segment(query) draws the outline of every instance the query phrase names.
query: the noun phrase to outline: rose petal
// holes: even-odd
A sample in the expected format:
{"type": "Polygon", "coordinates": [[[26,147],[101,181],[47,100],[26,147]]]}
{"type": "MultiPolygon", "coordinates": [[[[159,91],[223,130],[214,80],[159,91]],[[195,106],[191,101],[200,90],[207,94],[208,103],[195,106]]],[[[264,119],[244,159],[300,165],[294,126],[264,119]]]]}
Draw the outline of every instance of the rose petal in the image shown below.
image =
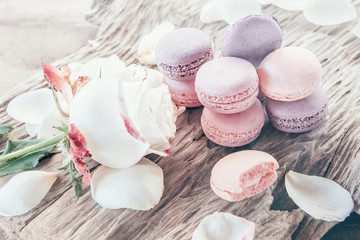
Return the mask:
{"type": "MultiPolygon", "coordinates": [[[[104,58],[95,58],[93,59],[92,59],[86,63],[82,65],[82,66],[79,70],[76,75],[76,79],[81,76],[85,76],[89,78],[90,80],[100,78],[101,69],[101,65],[107,60],[104,58]]],[[[74,76],[75,78],[75,75],[74,76]]]]}
{"type": "MultiPolygon", "coordinates": [[[[161,168],[150,160],[144,158],[136,164],[128,168],[120,169],[114,169],[103,166],[99,167],[93,174],[91,182],[91,193],[94,200],[101,206],[105,208],[114,209],[126,208],[146,211],[154,207],[160,200],[162,196],[164,187],[163,180],[163,172],[161,168]]],[[[122,156],[118,156],[118,158],[123,158],[122,156]]]]}
{"type": "Polygon", "coordinates": [[[359,39],[360,37],[360,22],[358,22],[355,27],[354,26],[353,32],[359,39]]]}
{"type": "Polygon", "coordinates": [[[79,76],[78,73],[83,65],[83,64],[76,62],[72,62],[68,64],[68,66],[71,70],[72,72],[70,76],[70,83],[72,84],[77,80],[79,76]]]}
{"type": "Polygon", "coordinates": [[[346,0],[305,0],[304,7],[303,11],[306,19],[311,22],[318,25],[332,25],[339,24],[353,20],[357,17],[357,13],[355,8],[350,1],[346,0]]]}
{"type": "Polygon", "coordinates": [[[60,174],[56,173],[47,172],[39,171],[26,171],[15,175],[7,182],[0,189],[0,215],[5,216],[16,216],[24,214],[32,209],[38,205],[48,192],[60,174]]]}
{"type": "Polygon", "coordinates": [[[72,97],[72,92],[70,84],[70,80],[69,78],[71,71],[67,66],[62,67],[62,71],[51,65],[47,63],[43,62],[41,64],[43,69],[44,75],[50,83],[54,89],[62,93],[63,97],[69,104],[72,100],[73,96],[72,97]]]}
{"type": "Polygon", "coordinates": [[[236,22],[236,21],[249,15],[262,13],[261,12],[261,6],[259,2],[254,0],[215,0],[219,12],[222,17],[227,23],[232,24],[236,22]]]}
{"type": "Polygon", "coordinates": [[[262,5],[268,5],[277,0],[258,0],[258,2],[262,5]]]}
{"type": "Polygon", "coordinates": [[[69,121],[61,115],[57,109],[54,109],[53,111],[48,114],[48,115],[43,121],[39,127],[37,135],[37,139],[48,139],[60,133],[60,131],[54,127],[61,127],[64,122],[67,126],[69,123],[69,121]]]}
{"type": "Polygon", "coordinates": [[[138,162],[148,149],[149,145],[141,140],[134,137],[130,134],[121,115],[122,111],[120,108],[119,97],[124,96],[118,79],[96,79],[89,82],[79,93],[74,99],[70,107],[70,123],[75,123],[84,136],[87,142],[87,147],[92,154],[94,160],[109,167],[118,168],[123,168],[128,167],[138,162]]]}
{"type": "Polygon", "coordinates": [[[168,139],[174,137],[176,129],[175,123],[177,116],[176,109],[171,100],[171,97],[168,88],[162,80],[161,74],[157,71],[141,67],[130,66],[126,70],[126,82],[124,84],[126,102],[130,117],[133,119],[137,129],[139,129],[146,140],[150,145],[148,152],[155,153],[164,156],[168,155],[171,146],[168,139]]]}
{"type": "Polygon", "coordinates": [[[36,136],[39,130],[40,126],[40,124],[36,124],[26,123],[24,125],[26,133],[27,132],[30,137],[32,137],[36,136]]]}
{"type": "Polygon", "coordinates": [[[154,50],[155,46],[160,39],[162,37],[169,32],[174,30],[176,28],[175,27],[172,23],[168,21],[164,21],[159,25],[154,28],[150,33],[142,37],[138,49],[138,57],[137,57],[140,62],[145,64],[156,65],[154,50]]]}
{"type": "Polygon", "coordinates": [[[301,11],[303,9],[304,5],[304,0],[275,0],[272,4],[280,8],[291,11],[301,11]]]}
{"type": "Polygon", "coordinates": [[[238,217],[229,213],[221,212],[216,212],[210,215],[209,215],[202,219],[199,225],[193,233],[192,240],[205,240],[209,239],[213,240],[234,239],[252,240],[254,235],[255,228],[255,224],[252,222],[240,217],[238,217]]]}
{"type": "Polygon", "coordinates": [[[101,66],[101,78],[114,77],[119,77],[126,67],[125,63],[120,60],[117,55],[111,55],[110,57],[104,60],[101,66]]]}
{"type": "Polygon", "coordinates": [[[326,221],[344,221],[347,216],[348,218],[354,207],[354,203],[349,192],[333,181],[322,177],[306,175],[290,171],[286,174],[285,181],[285,186],[288,194],[297,205],[304,211],[316,219],[320,219],[326,221]]]}
{"type": "Polygon", "coordinates": [[[53,95],[50,89],[41,89],[36,90],[27,92],[16,97],[10,101],[7,107],[7,114],[11,117],[19,121],[34,124],[40,124],[47,115],[55,108],[55,104],[53,95]]]}
{"type": "Polygon", "coordinates": [[[211,0],[213,1],[208,2],[201,8],[200,17],[200,21],[204,23],[210,23],[215,21],[219,21],[223,20],[223,19],[218,10],[217,5],[215,0],[211,0]]]}

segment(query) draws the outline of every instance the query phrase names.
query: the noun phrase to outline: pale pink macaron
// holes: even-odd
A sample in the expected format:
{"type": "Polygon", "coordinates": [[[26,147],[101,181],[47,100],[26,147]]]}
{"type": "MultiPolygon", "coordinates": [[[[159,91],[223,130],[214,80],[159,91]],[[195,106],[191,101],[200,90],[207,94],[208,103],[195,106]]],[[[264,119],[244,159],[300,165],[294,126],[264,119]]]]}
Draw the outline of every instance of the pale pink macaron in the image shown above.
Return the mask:
{"type": "Polygon", "coordinates": [[[212,60],[202,65],[196,75],[195,88],[201,103],[206,107],[216,112],[227,114],[237,113],[243,111],[251,106],[255,101],[257,97],[259,89],[259,81],[255,67],[249,62],[243,59],[234,57],[224,57],[212,60]]]}
{"type": "Polygon", "coordinates": [[[171,97],[174,103],[179,106],[184,106],[189,108],[202,106],[202,105],[199,100],[195,91],[195,80],[183,81],[179,81],[166,78],[165,77],[165,82],[168,86],[171,94],[171,97]]]}
{"type": "Polygon", "coordinates": [[[201,118],[201,123],[203,131],[207,138],[216,143],[223,146],[232,147],[236,147],[245,145],[253,141],[257,138],[260,133],[265,121],[265,116],[264,111],[260,102],[257,98],[254,103],[251,107],[244,111],[239,113],[231,114],[222,114],[214,112],[206,108],[204,108],[201,118]]]}
{"type": "Polygon", "coordinates": [[[265,57],[258,68],[258,74],[260,82],[260,89],[267,97],[281,101],[295,101],[306,97],[319,88],[323,73],[321,65],[318,59],[313,53],[306,49],[298,47],[285,47],[276,50],[265,57]]]}
{"type": "Polygon", "coordinates": [[[269,154],[261,151],[251,150],[244,150],[246,151],[241,151],[230,154],[219,160],[212,169],[210,183],[215,194],[224,199],[232,202],[251,197],[263,191],[274,183],[277,178],[276,170],[279,166],[276,160],[269,154]]]}

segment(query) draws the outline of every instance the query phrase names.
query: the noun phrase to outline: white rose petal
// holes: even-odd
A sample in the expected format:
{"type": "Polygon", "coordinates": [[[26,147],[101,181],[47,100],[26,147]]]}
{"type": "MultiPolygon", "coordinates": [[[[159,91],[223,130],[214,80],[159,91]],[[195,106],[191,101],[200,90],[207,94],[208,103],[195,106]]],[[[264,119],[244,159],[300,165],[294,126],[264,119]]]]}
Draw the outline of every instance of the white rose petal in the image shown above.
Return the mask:
{"type": "Polygon", "coordinates": [[[144,158],[136,164],[128,168],[120,169],[115,169],[104,166],[99,167],[94,173],[91,180],[91,193],[94,200],[101,206],[105,208],[114,209],[126,208],[138,210],[149,210],[155,206],[160,200],[162,196],[164,187],[163,180],[163,172],[161,168],[150,160],[144,158]]]}
{"type": "Polygon", "coordinates": [[[74,78],[76,78],[76,79],[80,76],[85,76],[90,78],[90,80],[100,78],[101,66],[106,60],[105,58],[94,58],[89,61],[81,66],[81,67],[76,74],[74,72],[74,78]]]}
{"type": "Polygon", "coordinates": [[[306,19],[311,22],[318,25],[332,25],[339,24],[353,20],[357,17],[357,12],[355,8],[349,0],[304,0],[304,7],[303,11],[306,19]]]}
{"type": "Polygon", "coordinates": [[[272,4],[280,8],[291,11],[299,11],[303,10],[304,4],[304,0],[275,0],[272,4]]]}
{"type": "Polygon", "coordinates": [[[33,91],[27,92],[16,97],[10,101],[7,107],[7,114],[11,117],[19,121],[28,123],[33,124],[40,124],[47,115],[56,107],[53,95],[51,90],[43,88],[44,89],[38,89],[33,91]]]}
{"type": "Polygon", "coordinates": [[[172,103],[170,93],[168,87],[162,80],[161,74],[157,71],[139,66],[131,65],[126,70],[124,73],[125,77],[123,77],[125,93],[125,103],[130,115],[137,127],[150,145],[148,153],[155,153],[162,156],[168,155],[171,146],[169,142],[169,139],[174,137],[176,130],[175,122],[177,117],[175,105],[172,103]]]}
{"type": "Polygon", "coordinates": [[[285,181],[285,186],[288,194],[297,205],[304,211],[316,219],[320,219],[326,221],[344,221],[347,216],[348,218],[354,207],[354,203],[349,192],[333,181],[322,177],[306,175],[290,171],[286,174],[285,181]]]}
{"type": "Polygon", "coordinates": [[[192,240],[224,240],[222,239],[231,240],[236,240],[241,239],[248,240],[252,240],[254,235],[255,227],[254,223],[243,218],[235,216],[229,213],[221,212],[216,212],[207,216],[202,220],[197,228],[193,233],[192,240]]]}
{"type": "Polygon", "coordinates": [[[155,47],[155,46],[160,39],[162,37],[166,34],[174,30],[175,26],[170,22],[169,21],[165,21],[159,25],[154,28],[150,33],[142,37],[138,49],[138,59],[141,63],[146,64],[154,65],[156,64],[154,51],[155,47]]]}
{"type": "Polygon", "coordinates": [[[38,205],[48,192],[60,174],[40,171],[25,171],[27,172],[22,172],[14,176],[0,188],[0,215],[5,216],[16,216],[24,214],[32,209],[38,205]]]}
{"type": "Polygon", "coordinates": [[[96,79],[89,82],[75,97],[70,107],[70,123],[74,123],[79,129],[86,139],[88,149],[91,153],[94,160],[109,167],[118,168],[123,168],[128,167],[138,162],[148,149],[149,144],[143,141],[140,136],[134,137],[136,130],[131,128],[131,119],[126,115],[126,111],[121,104],[124,97],[124,93],[119,79],[96,79]]]}
{"type": "Polygon", "coordinates": [[[216,21],[220,21],[223,20],[223,19],[218,10],[217,5],[215,0],[211,0],[213,1],[208,2],[201,8],[200,17],[200,21],[204,23],[208,23],[216,21]]]}
{"type": "Polygon", "coordinates": [[[126,67],[125,63],[120,60],[117,55],[111,55],[110,57],[104,60],[101,66],[101,78],[115,77],[119,77],[126,67]]]}
{"type": "Polygon", "coordinates": [[[354,26],[353,32],[359,39],[360,37],[360,22],[358,22],[355,27],[354,26]]]}
{"type": "Polygon", "coordinates": [[[254,0],[215,0],[219,13],[226,22],[230,24],[230,25],[243,18],[249,15],[262,13],[261,12],[261,6],[259,2],[254,0]]]}
{"type": "Polygon", "coordinates": [[[61,132],[57,129],[54,127],[62,127],[62,123],[68,125],[69,122],[67,118],[65,118],[61,115],[57,109],[54,109],[44,120],[41,124],[38,129],[37,135],[37,139],[48,139],[55,136],[61,132]]]}
{"type": "Polygon", "coordinates": [[[34,137],[37,136],[40,126],[40,124],[36,124],[26,123],[24,124],[25,130],[28,134],[30,137],[34,137]]]}

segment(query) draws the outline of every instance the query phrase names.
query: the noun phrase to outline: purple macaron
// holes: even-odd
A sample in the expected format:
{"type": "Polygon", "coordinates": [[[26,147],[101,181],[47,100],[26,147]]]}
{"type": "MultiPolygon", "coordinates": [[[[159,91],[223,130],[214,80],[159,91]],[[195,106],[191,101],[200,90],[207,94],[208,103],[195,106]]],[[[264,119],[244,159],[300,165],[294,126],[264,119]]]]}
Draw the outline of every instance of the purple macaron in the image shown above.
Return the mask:
{"type": "Polygon", "coordinates": [[[223,56],[242,58],[252,63],[257,68],[266,56],[273,51],[281,47],[283,39],[283,33],[276,19],[271,16],[263,14],[251,15],[242,19],[230,26],[226,33],[223,41],[222,50],[223,56]]]}
{"type": "Polygon", "coordinates": [[[179,28],[167,34],[160,39],[155,48],[155,56],[157,64],[162,73],[168,78],[175,80],[192,80],[194,79],[199,68],[202,64],[212,59],[214,54],[214,47],[211,39],[204,31],[194,28],[179,28]]]}
{"type": "Polygon", "coordinates": [[[286,102],[274,100],[270,98],[266,98],[266,109],[270,121],[275,128],[281,131],[291,133],[301,133],[309,131],[317,127],[322,124],[325,120],[327,115],[328,109],[328,100],[325,92],[322,88],[318,88],[316,91],[307,97],[296,101],[286,102]]]}

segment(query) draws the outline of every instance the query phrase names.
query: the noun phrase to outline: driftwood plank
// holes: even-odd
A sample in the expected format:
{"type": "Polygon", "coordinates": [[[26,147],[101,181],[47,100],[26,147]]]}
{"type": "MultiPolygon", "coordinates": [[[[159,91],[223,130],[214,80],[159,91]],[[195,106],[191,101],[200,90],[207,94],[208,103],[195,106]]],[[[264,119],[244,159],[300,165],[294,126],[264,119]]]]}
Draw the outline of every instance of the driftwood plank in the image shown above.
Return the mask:
{"type": "MultiPolygon", "coordinates": [[[[100,208],[92,199],[88,188],[77,202],[67,176],[62,176],[40,205],[28,214],[14,218],[0,218],[1,228],[6,238],[11,239],[189,239],[200,220],[207,215],[215,211],[227,211],[256,222],[256,239],[319,239],[337,223],[315,220],[296,207],[284,189],[284,174],[290,169],[304,173],[327,177],[339,183],[351,193],[355,202],[355,208],[359,213],[360,191],[358,187],[360,180],[359,174],[360,166],[359,152],[360,144],[360,99],[359,95],[360,85],[358,67],[360,63],[360,41],[351,32],[354,24],[350,23],[329,27],[317,27],[307,22],[301,13],[287,12],[268,5],[263,11],[277,17],[284,31],[285,39],[284,45],[300,46],[308,48],[317,55],[324,69],[324,79],[322,85],[329,97],[329,115],[327,121],[319,128],[304,134],[287,134],[277,131],[267,121],[259,138],[248,146],[237,148],[229,148],[221,147],[207,140],[200,127],[201,108],[188,110],[180,116],[177,122],[178,131],[172,142],[173,149],[170,157],[160,158],[153,155],[147,156],[163,168],[165,176],[165,193],[159,204],[152,211],[142,212],[130,210],[108,210],[100,208]],[[243,149],[254,149],[266,151],[274,156],[279,162],[278,183],[255,197],[236,203],[230,203],[220,199],[214,195],[209,186],[210,171],[216,162],[225,155],[243,149]]],[[[63,64],[72,61],[86,61],[94,57],[116,54],[128,64],[137,62],[135,56],[140,37],[164,20],[170,20],[178,27],[198,27],[209,33],[213,38],[217,51],[215,56],[220,56],[221,42],[227,25],[222,22],[203,25],[199,20],[200,7],[205,1],[165,1],[159,0],[149,1],[95,0],[93,8],[94,12],[86,18],[100,27],[96,40],[97,45],[87,45],[72,55],[60,60],[55,64],[63,64]]],[[[1,123],[9,123],[17,128],[11,137],[22,138],[26,136],[21,125],[8,117],[5,112],[7,102],[15,96],[30,89],[46,86],[39,73],[26,83],[13,90],[0,99],[0,115],[1,123]]],[[[60,165],[61,159],[60,155],[56,155],[49,161],[42,164],[41,169],[54,170],[60,165]]],[[[353,1],[359,10],[360,3],[353,1]]]]}

